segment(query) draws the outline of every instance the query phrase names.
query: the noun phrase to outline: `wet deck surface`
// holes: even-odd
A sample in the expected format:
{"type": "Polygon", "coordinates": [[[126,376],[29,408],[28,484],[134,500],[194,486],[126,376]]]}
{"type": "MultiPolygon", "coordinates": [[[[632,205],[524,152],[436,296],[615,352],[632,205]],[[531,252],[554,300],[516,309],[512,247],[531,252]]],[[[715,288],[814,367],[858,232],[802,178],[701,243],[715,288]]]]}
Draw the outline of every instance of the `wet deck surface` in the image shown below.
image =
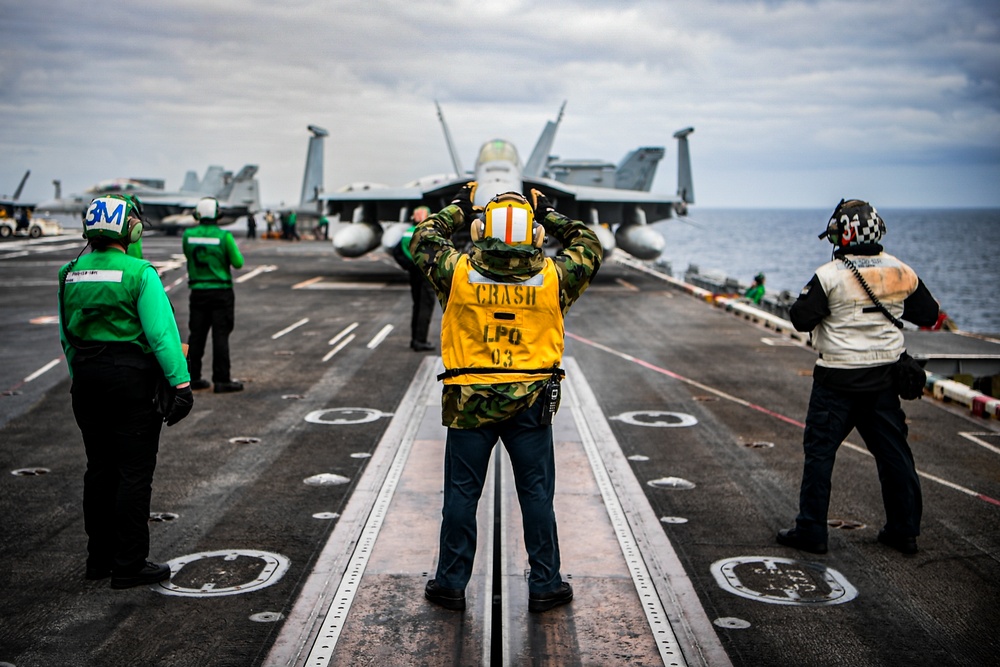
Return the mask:
{"type": "MultiPolygon", "coordinates": [[[[242,395],[199,392],[190,418],[164,431],[153,491],[152,558],[178,563],[170,588],[118,590],[83,579],[86,538],[82,526],[83,445],[70,409],[68,376],[60,356],[55,316],[56,270],[79,250],[81,242],[68,238],[15,247],[0,243],[3,347],[0,358],[0,590],[0,661],[15,665],[213,665],[305,664],[344,579],[402,443],[411,447],[327,664],[665,664],[628,556],[632,538],[680,649],[682,664],[791,665],[990,664],[1000,652],[1000,503],[1000,434],[995,421],[980,420],[927,399],[907,404],[911,446],[923,476],[924,516],[919,555],[906,558],[874,541],[884,517],[875,466],[855,433],[838,456],[830,516],[845,528],[831,530],[829,555],[814,556],[778,546],[773,534],[795,517],[801,461],[801,426],[808,400],[813,351],[611,262],[567,318],[570,395],[557,420],[557,507],[565,575],[575,584],[575,602],[542,615],[527,614],[519,517],[502,460],[500,493],[481,503],[480,552],[464,615],[425,604],[421,591],[435,564],[444,430],[438,423],[437,386],[427,379],[436,358],[408,350],[410,296],[404,274],[382,253],[354,261],[336,259],[326,243],[239,242],[248,260],[237,288],[237,325],[231,340],[234,374],[248,383],[242,395]],[[501,559],[494,561],[489,536],[495,504],[500,508],[501,559]],[[622,516],[631,538],[617,535],[622,516]],[[500,594],[498,623],[492,601],[500,594]]],[[[163,279],[186,335],[187,294],[178,238],[150,237],[144,243],[148,258],[164,266],[163,279]]]]}

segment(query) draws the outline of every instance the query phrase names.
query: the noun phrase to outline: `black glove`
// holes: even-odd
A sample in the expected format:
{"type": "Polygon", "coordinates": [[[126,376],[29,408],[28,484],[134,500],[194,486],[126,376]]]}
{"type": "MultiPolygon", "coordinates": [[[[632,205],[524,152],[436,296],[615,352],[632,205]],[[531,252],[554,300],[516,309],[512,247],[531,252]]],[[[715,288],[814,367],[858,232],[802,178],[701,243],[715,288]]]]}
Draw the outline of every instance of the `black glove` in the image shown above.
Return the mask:
{"type": "Polygon", "coordinates": [[[463,214],[465,223],[470,224],[475,214],[473,203],[474,196],[478,183],[475,181],[470,181],[462,187],[450,203],[461,208],[463,214]]]}
{"type": "Polygon", "coordinates": [[[533,208],[535,221],[542,224],[549,213],[555,210],[551,202],[543,193],[536,189],[531,190],[533,208]]]}
{"type": "Polygon", "coordinates": [[[164,418],[167,426],[172,426],[180,421],[189,414],[193,406],[193,393],[190,385],[182,388],[175,388],[172,403],[168,413],[164,418]]]}

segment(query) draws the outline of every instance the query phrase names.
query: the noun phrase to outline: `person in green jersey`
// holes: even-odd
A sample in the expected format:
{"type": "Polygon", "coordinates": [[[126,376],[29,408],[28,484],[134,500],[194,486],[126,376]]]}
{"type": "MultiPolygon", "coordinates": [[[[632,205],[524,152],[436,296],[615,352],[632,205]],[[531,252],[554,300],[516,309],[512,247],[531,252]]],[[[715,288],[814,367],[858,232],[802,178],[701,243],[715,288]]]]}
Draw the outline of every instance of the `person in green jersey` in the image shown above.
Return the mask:
{"type": "Polygon", "coordinates": [[[182,245],[187,261],[190,294],[189,325],[190,329],[188,365],[194,389],[207,389],[211,384],[202,377],[202,358],[205,351],[208,333],[212,332],[212,381],[215,393],[243,391],[243,384],[231,378],[229,346],[229,337],[235,322],[231,268],[242,268],[244,260],[231,233],[218,227],[220,212],[218,199],[204,198],[198,202],[194,213],[199,225],[184,232],[182,245]]]}
{"type": "Polygon", "coordinates": [[[193,407],[190,379],[173,310],[155,269],[146,261],[129,256],[125,249],[141,237],[142,227],[134,201],[119,194],[94,198],[84,218],[84,235],[91,251],[59,269],[60,338],[70,372],[73,411],[84,441],[87,458],[83,502],[85,530],[89,538],[85,578],[97,581],[111,576],[111,587],[118,589],[151,584],[170,578],[169,566],[148,561],[149,545],[148,522],[152,481],[162,423],[172,426],[185,417],[193,407]],[[171,390],[158,389],[165,383],[171,390]]]}
{"type": "Polygon", "coordinates": [[[430,325],[434,310],[436,297],[433,287],[424,275],[413,262],[409,246],[416,225],[424,221],[430,214],[430,209],[426,206],[421,206],[414,210],[412,219],[415,224],[407,229],[401,238],[400,243],[393,247],[392,254],[397,263],[408,273],[412,300],[411,323],[411,337],[410,346],[413,351],[422,352],[434,350],[434,346],[428,339],[430,325]]]}
{"type": "Polygon", "coordinates": [[[754,278],[753,284],[746,291],[744,295],[745,297],[755,304],[760,304],[765,293],[765,275],[762,273],[758,273],[754,278]]]}

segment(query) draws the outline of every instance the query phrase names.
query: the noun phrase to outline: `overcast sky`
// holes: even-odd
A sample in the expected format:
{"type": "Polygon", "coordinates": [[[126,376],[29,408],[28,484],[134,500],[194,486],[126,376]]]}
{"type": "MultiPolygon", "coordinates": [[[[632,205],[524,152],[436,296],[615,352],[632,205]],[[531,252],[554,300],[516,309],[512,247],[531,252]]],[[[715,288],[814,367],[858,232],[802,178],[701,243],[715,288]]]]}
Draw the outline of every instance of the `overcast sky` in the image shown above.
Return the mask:
{"type": "Polygon", "coordinates": [[[866,198],[880,207],[1000,206],[1000,3],[996,0],[554,0],[365,0],[166,0],[155,2],[96,0],[0,0],[0,195],[11,194],[26,169],[32,172],[21,199],[38,201],[52,196],[52,180],[61,179],[64,193],[78,192],[97,181],[115,177],[162,178],[169,189],[179,189],[185,172],[219,164],[236,173],[243,164],[257,164],[263,204],[298,201],[310,124],[327,128],[325,184],[328,191],[357,180],[399,185],[422,175],[452,171],[433,102],[439,100],[465,167],[471,167],[480,143],[499,136],[514,141],[525,161],[543,127],[567,100],[566,113],[552,152],[566,158],[596,158],[616,162],[639,145],[667,147],[653,190],[672,194],[676,188],[676,130],[690,126],[696,205],[708,207],[832,207],[842,196],[866,198]]]}

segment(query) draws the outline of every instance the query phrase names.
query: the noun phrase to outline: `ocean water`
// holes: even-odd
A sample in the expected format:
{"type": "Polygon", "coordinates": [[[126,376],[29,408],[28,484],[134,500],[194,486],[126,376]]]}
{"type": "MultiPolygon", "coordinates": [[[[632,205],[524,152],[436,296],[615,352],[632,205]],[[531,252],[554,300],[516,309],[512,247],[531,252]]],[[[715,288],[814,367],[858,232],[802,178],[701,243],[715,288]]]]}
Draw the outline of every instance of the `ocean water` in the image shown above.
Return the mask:
{"type": "MultiPolygon", "coordinates": [[[[668,243],[661,259],[670,262],[674,277],[682,278],[689,265],[694,264],[703,272],[721,273],[749,286],[755,273],[764,272],[768,293],[773,295],[787,289],[794,297],[809,280],[817,267],[830,260],[833,245],[816,237],[826,228],[830,210],[693,209],[690,216],[655,224],[668,243]]],[[[1000,209],[878,209],[888,229],[881,242],[887,252],[896,256],[914,269],[960,329],[972,332],[1000,335],[1000,209]]]]}

